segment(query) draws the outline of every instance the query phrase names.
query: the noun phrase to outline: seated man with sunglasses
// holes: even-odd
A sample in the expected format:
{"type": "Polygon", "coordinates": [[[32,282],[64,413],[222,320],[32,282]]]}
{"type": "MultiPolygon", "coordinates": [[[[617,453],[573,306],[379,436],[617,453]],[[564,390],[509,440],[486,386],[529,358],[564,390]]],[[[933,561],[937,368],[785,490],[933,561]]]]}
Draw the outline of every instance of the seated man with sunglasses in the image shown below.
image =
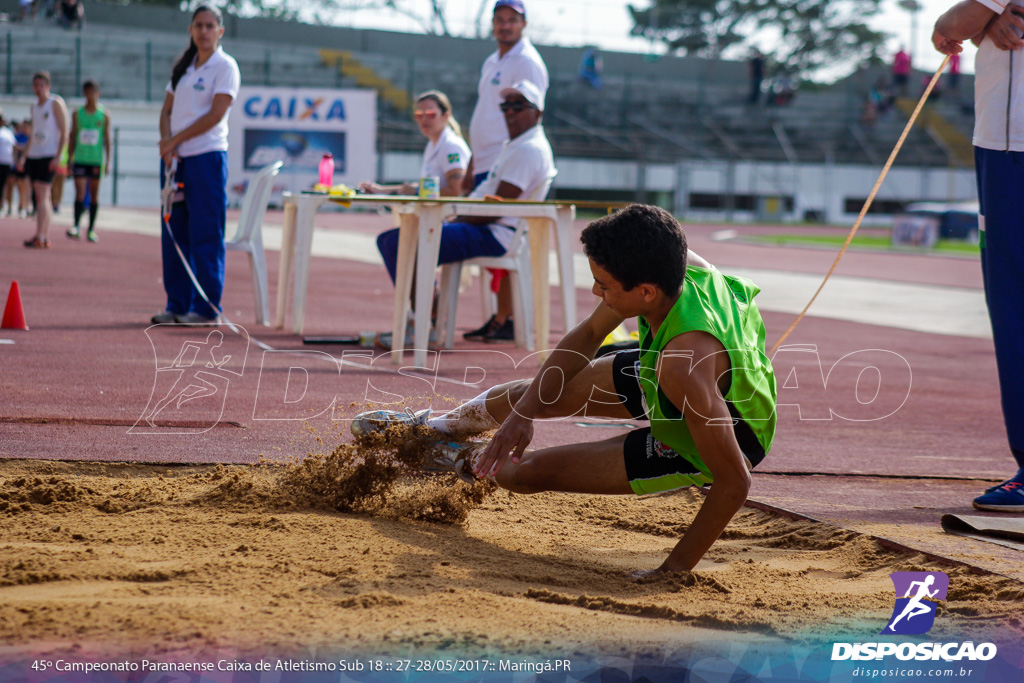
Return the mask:
{"type": "MultiPolygon", "coordinates": [[[[505,199],[532,198],[555,173],[552,150],[540,123],[544,105],[543,95],[537,85],[529,81],[520,81],[500,92],[503,100],[500,106],[510,135],[486,179],[468,196],[481,199],[489,195],[505,199]]],[[[488,217],[458,216],[451,223],[444,223],[441,234],[439,260],[440,265],[478,257],[503,256],[511,242],[519,219],[510,217],[495,219],[488,217]]],[[[499,296],[498,312],[478,332],[480,336],[465,336],[495,342],[514,340],[510,302],[499,296]]],[[[377,245],[393,282],[396,276],[399,229],[395,228],[378,236],[377,245]]],[[[413,333],[411,326],[407,331],[405,348],[411,348],[413,333]]]]}

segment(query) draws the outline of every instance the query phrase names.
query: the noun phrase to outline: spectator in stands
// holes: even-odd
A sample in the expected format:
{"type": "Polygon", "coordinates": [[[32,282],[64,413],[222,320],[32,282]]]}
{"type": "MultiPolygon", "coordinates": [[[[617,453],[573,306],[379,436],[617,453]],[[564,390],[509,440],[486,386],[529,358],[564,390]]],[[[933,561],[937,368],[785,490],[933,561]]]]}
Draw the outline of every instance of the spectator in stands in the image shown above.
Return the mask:
{"type": "Polygon", "coordinates": [[[1002,0],[961,0],[937,20],[932,40],[936,49],[945,54],[960,54],[963,41],[981,38],[976,60],[975,123],[973,139],[980,211],[982,274],[993,334],[1004,418],[1010,449],[1019,469],[1009,480],[988,489],[972,502],[976,509],[1003,512],[1024,512],[1024,393],[1024,301],[1019,294],[1024,288],[1024,237],[1020,232],[1022,208],[1024,204],[1024,111],[1007,106],[1008,93],[1019,93],[1024,87],[1024,70],[1013,66],[1020,54],[1003,54],[999,51],[1018,51],[1023,48],[1024,8],[1002,0]]]}
{"type": "Polygon", "coordinates": [[[748,71],[750,82],[750,91],[747,100],[749,104],[754,105],[759,104],[761,90],[764,77],[765,57],[757,48],[752,48],[750,56],[748,60],[748,71]]]}
{"type": "Polygon", "coordinates": [[[78,0],[59,0],[56,9],[56,19],[57,23],[66,29],[74,27],[81,31],[84,24],[84,20],[85,12],[83,4],[78,0]]]}
{"type": "MultiPolygon", "coordinates": [[[[509,199],[534,196],[555,174],[552,151],[541,124],[544,102],[541,88],[529,81],[521,81],[501,90],[502,102],[499,109],[504,115],[509,136],[486,179],[471,192],[470,198],[493,196],[509,199]]],[[[462,216],[443,225],[440,242],[439,265],[482,256],[499,256],[505,253],[511,242],[519,219],[507,217],[496,220],[485,217],[462,216]]],[[[497,313],[478,330],[475,337],[492,342],[514,340],[510,300],[506,305],[500,298],[497,313]]],[[[392,229],[380,235],[376,242],[393,283],[396,278],[399,229],[392,229]]],[[[390,350],[392,341],[389,334],[380,334],[377,344],[390,350]]],[[[407,333],[406,348],[412,345],[414,331],[410,328],[407,333]]]]}
{"type": "MultiPolygon", "coordinates": [[[[497,50],[486,59],[482,67],[478,88],[478,97],[470,124],[470,146],[473,155],[467,175],[470,179],[465,188],[467,192],[476,187],[486,179],[509,135],[505,121],[501,115],[502,91],[513,83],[528,81],[538,88],[541,100],[545,100],[549,82],[548,71],[542,58],[523,32],[527,24],[525,7],[522,0],[496,0],[492,19],[492,32],[497,44],[497,50]]],[[[492,271],[498,294],[499,308],[511,309],[512,294],[508,280],[502,271],[492,271]]],[[[476,330],[470,335],[475,338],[476,330]]]]}
{"type": "Polygon", "coordinates": [[[777,106],[787,106],[791,103],[795,96],[795,88],[793,79],[789,72],[783,69],[775,77],[772,91],[773,103],[777,106]]]}
{"type": "Polygon", "coordinates": [[[228,113],[240,87],[240,74],[236,61],[219,47],[224,28],[221,12],[211,5],[200,5],[193,13],[189,29],[190,44],[173,68],[160,118],[161,183],[167,179],[164,170],[176,162],[176,175],[173,181],[183,186],[183,199],[175,204],[162,232],[163,277],[167,299],[166,309],[152,318],[154,324],[169,323],[216,324],[219,320],[225,268],[225,233],[227,194],[228,113]],[[196,290],[178,253],[179,247],[203,291],[196,290]]]}
{"type": "MultiPolygon", "coordinates": [[[[5,194],[9,173],[14,163],[14,150],[16,142],[13,132],[8,126],[3,114],[2,110],[0,110],[0,205],[5,194]]],[[[6,212],[10,215],[10,203],[6,212]]]]}
{"type": "Polygon", "coordinates": [[[603,90],[603,84],[601,76],[603,68],[603,61],[599,52],[593,47],[587,47],[584,52],[578,70],[578,76],[579,80],[588,84],[595,90],[603,90]]]}
{"type": "Polygon", "coordinates": [[[86,189],[89,196],[89,226],[86,238],[91,242],[97,242],[95,226],[99,200],[99,184],[105,168],[108,173],[111,154],[110,116],[108,111],[98,101],[100,92],[98,84],[92,80],[88,80],[82,85],[86,103],[73,113],[71,139],[69,146],[69,154],[75,186],[74,224],[67,232],[68,237],[75,239],[80,237],[80,222],[85,209],[86,189]]]}
{"type": "Polygon", "coordinates": [[[878,110],[877,103],[870,93],[864,97],[862,112],[860,119],[860,123],[867,128],[873,128],[874,125],[877,119],[878,110]]]}
{"type": "Polygon", "coordinates": [[[19,3],[20,8],[19,21],[23,21],[27,19],[31,9],[31,18],[34,20],[36,16],[36,8],[34,0],[20,0],[19,3]]]}
{"type": "Polygon", "coordinates": [[[884,116],[891,108],[894,103],[895,96],[893,91],[887,85],[885,77],[879,77],[874,85],[869,92],[869,95],[876,105],[879,116],[884,116]]]}
{"type": "Polygon", "coordinates": [[[911,67],[911,57],[905,50],[904,46],[901,46],[898,52],[895,54],[892,67],[892,80],[893,88],[903,97],[907,97],[907,92],[911,67]]]}
{"type": "MultiPolygon", "coordinates": [[[[940,100],[943,93],[943,84],[941,79],[936,82],[936,83],[932,90],[930,97],[933,102],[940,100]]],[[[921,80],[919,97],[923,95],[931,81],[931,75],[924,75],[921,80]]]]}
{"type": "MultiPolygon", "coordinates": [[[[458,123],[453,115],[450,100],[444,93],[435,90],[422,93],[417,99],[414,111],[414,118],[421,132],[429,140],[424,152],[420,174],[421,178],[434,176],[440,179],[439,193],[443,196],[461,196],[465,177],[471,154],[458,123]]],[[[395,194],[416,195],[418,190],[418,183],[405,183],[397,185],[381,185],[369,182],[359,184],[359,190],[376,194],[395,194]]]]}
{"type": "Polygon", "coordinates": [[[473,156],[469,172],[472,182],[465,187],[467,193],[486,179],[491,168],[501,151],[508,134],[499,106],[502,102],[501,91],[520,81],[530,81],[539,89],[541,98],[545,98],[549,82],[547,69],[541,57],[528,38],[522,35],[527,24],[525,8],[522,0],[498,0],[495,5],[492,21],[492,31],[497,43],[497,50],[484,61],[478,86],[478,97],[469,127],[469,141],[473,156]]]}
{"type": "Polygon", "coordinates": [[[50,244],[48,237],[52,212],[51,197],[51,186],[56,172],[60,164],[60,154],[67,144],[68,124],[67,110],[63,99],[50,93],[50,77],[48,72],[40,71],[33,75],[33,89],[37,97],[31,108],[32,130],[24,160],[21,165],[28,174],[36,202],[36,235],[23,243],[27,248],[49,248],[50,244]]]}

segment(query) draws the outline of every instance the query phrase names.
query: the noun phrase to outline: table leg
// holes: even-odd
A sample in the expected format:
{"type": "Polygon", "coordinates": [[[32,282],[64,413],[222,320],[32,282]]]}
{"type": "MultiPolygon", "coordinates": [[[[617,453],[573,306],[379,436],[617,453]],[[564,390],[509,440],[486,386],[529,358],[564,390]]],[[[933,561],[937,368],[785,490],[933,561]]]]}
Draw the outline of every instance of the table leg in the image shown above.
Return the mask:
{"type": "Polygon", "coordinates": [[[575,218],[575,205],[557,208],[557,222],[555,234],[556,249],[558,259],[565,330],[567,334],[576,324],[578,319],[573,262],[573,230],[575,218]]]}
{"type": "Polygon", "coordinates": [[[297,206],[292,200],[286,200],[284,208],[282,231],[282,241],[279,259],[279,272],[274,325],[275,329],[284,329],[287,310],[287,296],[292,274],[295,245],[295,227],[297,211],[297,206]]]}
{"type": "Polygon", "coordinates": [[[547,358],[547,352],[550,348],[549,338],[550,334],[550,276],[549,267],[550,219],[546,218],[529,219],[529,237],[534,305],[534,328],[536,336],[536,347],[541,362],[547,358]]]}
{"type": "Polygon", "coordinates": [[[419,367],[426,367],[433,297],[435,273],[438,263],[442,227],[442,213],[440,205],[427,204],[420,207],[420,223],[419,227],[416,266],[416,283],[414,353],[414,366],[419,367]]]}
{"type": "Polygon", "coordinates": [[[392,330],[392,364],[398,364],[402,361],[412,281],[413,264],[415,263],[419,218],[414,214],[402,213],[397,215],[399,222],[399,238],[397,258],[394,307],[392,330]]]}
{"type": "Polygon", "coordinates": [[[323,202],[301,201],[298,205],[296,220],[295,241],[295,279],[293,313],[293,332],[301,335],[304,325],[304,315],[307,293],[315,217],[317,210],[323,202]]]}

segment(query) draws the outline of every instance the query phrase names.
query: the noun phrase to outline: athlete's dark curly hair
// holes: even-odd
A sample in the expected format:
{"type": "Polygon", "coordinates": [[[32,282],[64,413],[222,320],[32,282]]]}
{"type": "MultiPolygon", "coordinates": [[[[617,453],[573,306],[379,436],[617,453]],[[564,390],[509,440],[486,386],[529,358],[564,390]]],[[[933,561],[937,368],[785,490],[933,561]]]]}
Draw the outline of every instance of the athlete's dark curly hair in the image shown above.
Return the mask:
{"type": "Polygon", "coordinates": [[[687,243],[683,229],[670,213],[656,206],[634,204],[591,223],[582,231],[581,239],[585,254],[615,278],[627,292],[643,282],[659,286],[666,295],[675,296],[681,291],[686,269],[687,243]]]}

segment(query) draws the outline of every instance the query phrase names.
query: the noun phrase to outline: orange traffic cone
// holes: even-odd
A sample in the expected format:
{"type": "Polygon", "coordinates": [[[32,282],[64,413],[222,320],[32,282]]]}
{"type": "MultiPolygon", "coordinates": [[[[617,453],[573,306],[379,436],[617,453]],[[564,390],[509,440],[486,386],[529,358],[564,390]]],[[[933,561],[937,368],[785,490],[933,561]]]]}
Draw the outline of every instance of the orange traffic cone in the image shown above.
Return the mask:
{"type": "Polygon", "coordinates": [[[29,328],[26,321],[17,280],[13,281],[10,290],[6,305],[0,325],[0,329],[13,329],[28,330],[29,328]]]}

